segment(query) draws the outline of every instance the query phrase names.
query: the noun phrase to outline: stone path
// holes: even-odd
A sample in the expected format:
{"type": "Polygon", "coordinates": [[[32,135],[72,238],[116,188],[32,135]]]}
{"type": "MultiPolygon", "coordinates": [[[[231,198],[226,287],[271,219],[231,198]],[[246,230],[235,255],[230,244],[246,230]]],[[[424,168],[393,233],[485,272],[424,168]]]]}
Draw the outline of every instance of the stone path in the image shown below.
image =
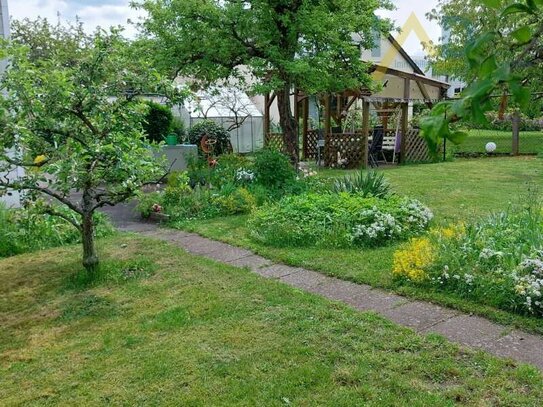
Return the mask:
{"type": "Polygon", "coordinates": [[[481,317],[473,316],[425,302],[413,300],[364,285],[357,284],[329,277],[313,271],[274,263],[247,250],[205,238],[196,234],[170,229],[162,229],[151,223],[142,223],[126,217],[116,219],[119,229],[166,241],[183,248],[191,253],[213,259],[217,261],[239,267],[245,267],[266,278],[275,279],[297,288],[326,297],[331,300],[340,301],[360,311],[372,311],[399,324],[410,328],[422,334],[429,333],[437,333],[458,344],[486,351],[497,356],[509,358],[521,362],[529,363],[543,370],[543,338],[499,325],[481,317]]]}

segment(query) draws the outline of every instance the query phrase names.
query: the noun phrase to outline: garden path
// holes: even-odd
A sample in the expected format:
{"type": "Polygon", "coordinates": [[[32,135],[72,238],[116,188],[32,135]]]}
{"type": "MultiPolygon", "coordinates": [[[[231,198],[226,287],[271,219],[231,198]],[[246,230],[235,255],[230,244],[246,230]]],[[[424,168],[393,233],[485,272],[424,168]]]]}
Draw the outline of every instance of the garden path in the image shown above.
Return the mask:
{"type": "Polygon", "coordinates": [[[472,348],[483,350],[500,357],[510,358],[516,361],[531,364],[543,371],[543,337],[505,327],[481,317],[466,314],[430,303],[411,299],[368,286],[340,280],[309,270],[275,263],[248,250],[202,237],[196,234],[171,229],[159,228],[156,224],[140,222],[132,213],[133,205],[127,204],[107,210],[120,231],[132,232],[171,243],[181,247],[191,253],[233,266],[244,267],[266,278],[275,279],[302,290],[323,296],[331,300],[342,302],[357,310],[374,312],[398,324],[411,328],[420,334],[433,333],[438,334],[455,343],[472,348]]]}

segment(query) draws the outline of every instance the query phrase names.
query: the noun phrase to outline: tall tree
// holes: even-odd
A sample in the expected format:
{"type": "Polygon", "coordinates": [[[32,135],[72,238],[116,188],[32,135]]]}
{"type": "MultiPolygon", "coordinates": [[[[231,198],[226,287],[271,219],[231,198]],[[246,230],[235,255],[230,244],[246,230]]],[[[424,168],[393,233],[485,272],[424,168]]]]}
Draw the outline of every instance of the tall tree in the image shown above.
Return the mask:
{"type": "Polygon", "coordinates": [[[298,125],[292,113],[291,95],[294,88],[310,93],[330,92],[371,86],[371,79],[368,73],[368,66],[360,60],[360,49],[371,49],[375,31],[389,30],[388,23],[375,17],[375,11],[380,8],[391,8],[389,0],[294,0],[139,0],[133,6],[145,9],[149,14],[143,26],[160,66],[174,75],[183,75],[200,81],[204,87],[217,82],[237,80],[243,82],[254,93],[275,93],[284,140],[293,161],[297,161],[298,153],[297,137],[298,125]]]}
{"type": "Polygon", "coordinates": [[[125,201],[138,192],[143,184],[159,179],[164,170],[155,161],[142,129],[141,118],[148,106],[137,97],[151,89],[169,91],[169,81],[163,81],[154,69],[140,60],[136,61],[127,42],[118,30],[98,31],[92,35],[86,35],[80,26],[51,26],[46,20],[16,22],[13,39],[2,43],[0,47],[1,58],[9,58],[9,65],[0,82],[3,93],[0,99],[0,174],[10,173],[17,167],[27,168],[24,176],[15,180],[0,176],[0,192],[9,188],[24,191],[28,200],[40,201],[44,212],[64,218],[80,231],[83,244],[83,265],[91,273],[97,269],[99,262],[95,247],[93,215],[99,208],[125,201]],[[61,204],[78,215],[74,218],[57,209],[61,204]],[[6,154],[11,150],[17,154],[6,154]]]}
{"type": "MultiPolygon", "coordinates": [[[[431,148],[435,150],[440,140],[446,138],[456,143],[461,142],[468,134],[457,129],[455,123],[465,120],[482,123],[486,122],[485,112],[493,109],[492,100],[500,96],[511,96],[512,105],[524,111],[530,108],[533,90],[542,91],[543,79],[543,0],[526,0],[516,3],[505,0],[470,0],[469,4],[476,8],[482,22],[488,19],[494,23],[478,25],[472,39],[468,41],[467,32],[464,28],[470,25],[458,25],[457,30],[463,34],[463,52],[457,61],[460,68],[457,72],[460,77],[469,79],[469,85],[458,100],[441,102],[433,109],[430,115],[421,120],[421,130],[431,148]]],[[[463,7],[456,0],[450,0],[450,7],[454,6],[463,7]]],[[[446,53],[441,55],[446,58],[446,53]]]]}

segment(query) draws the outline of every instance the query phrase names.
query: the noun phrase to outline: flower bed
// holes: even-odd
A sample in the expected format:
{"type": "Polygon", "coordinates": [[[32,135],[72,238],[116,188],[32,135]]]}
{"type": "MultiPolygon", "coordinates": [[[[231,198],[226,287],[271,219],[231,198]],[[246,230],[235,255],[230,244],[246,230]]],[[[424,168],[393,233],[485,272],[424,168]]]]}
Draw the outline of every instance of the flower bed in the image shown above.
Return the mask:
{"type": "Polygon", "coordinates": [[[282,247],[289,246],[327,246],[342,247],[381,246],[395,240],[405,239],[418,234],[425,230],[433,216],[430,210],[416,200],[395,196],[385,198],[365,197],[356,194],[342,193],[337,194],[331,193],[318,194],[314,193],[308,193],[297,196],[286,197],[277,203],[257,210],[249,220],[253,238],[269,245],[282,247]]]}
{"type": "Polygon", "coordinates": [[[413,239],[400,250],[395,253],[393,273],[398,277],[419,284],[427,284],[443,290],[452,291],[464,297],[499,308],[520,313],[543,315],[543,214],[541,206],[536,205],[500,213],[474,223],[465,225],[459,224],[451,227],[434,230],[423,238],[413,239]]]}

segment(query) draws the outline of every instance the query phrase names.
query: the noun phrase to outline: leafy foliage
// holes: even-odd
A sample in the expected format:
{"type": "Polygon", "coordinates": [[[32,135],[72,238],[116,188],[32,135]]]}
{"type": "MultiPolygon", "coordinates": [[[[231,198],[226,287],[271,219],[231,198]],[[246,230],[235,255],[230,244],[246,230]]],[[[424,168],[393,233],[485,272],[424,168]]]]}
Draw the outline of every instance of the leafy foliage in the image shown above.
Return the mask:
{"type": "Polygon", "coordinates": [[[354,175],[349,175],[336,179],[332,187],[333,192],[336,193],[346,192],[346,193],[359,195],[363,197],[369,197],[386,198],[391,194],[390,185],[384,176],[384,174],[373,171],[366,172],[362,171],[354,175]]]}
{"type": "Polygon", "coordinates": [[[478,11],[478,15],[496,15],[493,25],[483,25],[470,42],[464,42],[464,56],[469,74],[463,75],[470,78],[470,84],[459,100],[442,102],[433,109],[430,115],[421,120],[421,130],[432,151],[436,151],[439,141],[445,138],[456,144],[460,143],[467,137],[466,133],[454,127],[453,124],[461,119],[484,125],[488,121],[484,113],[493,109],[492,97],[510,94],[514,106],[525,112],[530,107],[531,93],[530,86],[541,86],[540,77],[543,49],[543,4],[539,1],[527,0],[523,3],[514,3],[506,2],[505,8],[501,8],[503,2],[485,1],[485,13],[478,11]]]}
{"type": "Polygon", "coordinates": [[[162,142],[171,130],[173,123],[173,116],[170,107],[151,101],[147,101],[148,109],[143,125],[145,133],[150,141],[157,143],[162,142]]]}
{"type": "Polygon", "coordinates": [[[297,196],[289,196],[276,203],[257,210],[249,220],[253,238],[268,245],[280,247],[295,247],[320,246],[324,247],[379,246],[385,245],[395,240],[404,239],[421,232],[427,227],[432,215],[430,211],[417,201],[406,198],[392,197],[387,199],[369,198],[344,193],[336,194],[322,194],[310,193],[297,196]]]}
{"type": "Polygon", "coordinates": [[[0,176],[0,190],[11,188],[26,191],[26,200],[35,201],[45,195],[72,211],[76,216],[67,216],[53,205],[45,204],[40,207],[46,214],[58,216],[71,223],[81,233],[84,251],[84,264],[90,272],[96,270],[99,261],[94,246],[94,234],[93,214],[99,208],[125,201],[135,195],[143,184],[159,178],[165,172],[156,162],[145,140],[140,118],[147,113],[148,105],[137,96],[151,91],[174,96],[176,92],[148,63],[135,57],[130,45],[116,28],[108,32],[100,30],[91,35],[86,34],[81,26],[50,26],[44,19],[33,23],[28,21],[21,23],[20,31],[25,33],[1,44],[2,57],[9,58],[9,66],[1,79],[2,95],[0,105],[2,116],[0,146],[0,174],[12,172],[17,166],[27,168],[24,175],[15,181],[0,176]],[[37,43],[43,48],[38,51],[32,47],[37,43]],[[79,197],[72,191],[79,191],[79,197]]]}
{"type": "MultiPolygon", "coordinates": [[[[32,205],[23,209],[9,210],[0,204],[0,257],[6,257],[53,247],[81,243],[81,236],[71,223],[61,218],[43,213],[38,205],[32,205]]],[[[113,234],[115,230],[104,215],[97,212],[94,216],[94,222],[96,226],[96,237],[103,237],[113,234]]],[[[75,218],[74,213],[69,210],[58,206],[57,210],[62,212],[65,216],[75,218]]]]}
{"type": "Polygon", "coordinates": [[[472,299],[483,304],[519,313],[529,313],[543,316],[543,214],[541,205],[536,201],[523,208],[514,207],[506,211],[497,213],[476,222],[465,224],[458,224],[435,230],[424,240],[427,244],[421,245],[419,241],[413,241],[395,255],[395,274],[421,284],[434,286],[440,290],[449,291],[466,298],[472,299]],[[420,257],[423,261],[417,261],[420,257]]]}
{"type": "Polygon", "coordinates": [[[290,164],[288,157],[278,151],[271,149],[263,149],[255,154],[254,168],[256,176],[257,182],[266,188],[273,190],[280,190],[295,182],[296,177],[296,173],[290,164]]]}
{"type": "Polygon", "coordinates": [[[390,26],[387,22],[376,17],[375,10],[382,8],[391,8],[389,0],[343,0],[331,2],[320,2],[311,0],[270,2],[264,1],[255,1],[248,3],[233,1],[139,0],[135,3],[149,14],[143,25],[147,38],[142,41],[142,45],[151,47],[159,65],[168,73],[193,78],[201,88],[225,80],[238,82],[240,88],[244,88],[252,93],[265,93],[272,92],[276,94],[281,126],[291,159],[297,161],[296,129],[298,125],[292,115],[290,93],[294,87],[309,93],[328,92],[372,86],[367,63],[360,60],[360,49],[371,49],[375,31],[388,31],[390,26]],[[243,81],[247,74],[253,77],[250,84],[243,81]]]}
{"type": "Polygon", "coordinates": [[[195,124],[195,125],[191,127],[188,133],[189,142],[198,146],[200,152],[202,152],[202,147],[201,142],[203,137],[206,136],[210,142],[209,146],[213,155],[218,156],[230,152],[232,148],[231,145],[230,136],[224,128],[210,120],[205,120],[195,124]]]}

